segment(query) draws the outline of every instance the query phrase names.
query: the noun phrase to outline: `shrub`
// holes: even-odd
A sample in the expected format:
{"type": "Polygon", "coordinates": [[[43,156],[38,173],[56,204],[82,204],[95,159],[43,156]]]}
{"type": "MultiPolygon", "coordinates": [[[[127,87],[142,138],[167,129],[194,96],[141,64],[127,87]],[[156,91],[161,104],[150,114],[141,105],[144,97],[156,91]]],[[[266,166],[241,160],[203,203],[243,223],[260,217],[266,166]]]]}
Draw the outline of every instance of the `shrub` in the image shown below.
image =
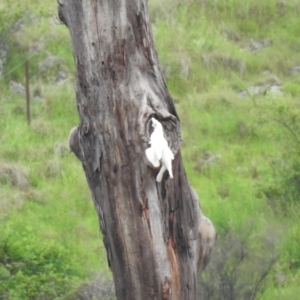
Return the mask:
{"type": "Polygon", "coordinates": [[[84,300],[116,300],[114,284],[112,280],[108,279],[107,275],[103,273],[95,273],[89,280],[84,282],[80,284],[77,290],[73,296],[69,299],[84,300]]]}
{"type": "Polygon", "coordinates": [[[45,299],[64,299],[64,297],[72,288],[82,275],[69,252],[61,246],[51,243],[40,242],[35,236],[31,236],[28,232],[25,234],[19,233],[14,233],[14,235],[7,235],[0,240],[0,298],[10,300],[24,300],[28,299],[32,300],[45,299]]]}
{"type": "Polygon", "coordinates": [[[279,157],[271,159],[270,163],[272,170],[272,181],[263,190],[264,193],[272,206],[277,207],[284,213],[289,213],[289,207],[300,203],[300,141],[299,110],[297,106],[291,105],[281,105],[273,113],[273,118],[277,128],[277,139],[281,141],[278,143],[278,147],[281,151],[281,155],[279,157]]]}
{"type": "Polygon", "coordinates": [[[277,239],[276,234],[272,233],[259,238],[254,233],[253,226],[242,229],[243,234],[232,231],[221,232],[210,262],[207,269],[201,276],[199,290],[199,299],[214,300],[242,300],[254,300],[266,290],[266,280],[279,256],[274,246],[277,239]]]}

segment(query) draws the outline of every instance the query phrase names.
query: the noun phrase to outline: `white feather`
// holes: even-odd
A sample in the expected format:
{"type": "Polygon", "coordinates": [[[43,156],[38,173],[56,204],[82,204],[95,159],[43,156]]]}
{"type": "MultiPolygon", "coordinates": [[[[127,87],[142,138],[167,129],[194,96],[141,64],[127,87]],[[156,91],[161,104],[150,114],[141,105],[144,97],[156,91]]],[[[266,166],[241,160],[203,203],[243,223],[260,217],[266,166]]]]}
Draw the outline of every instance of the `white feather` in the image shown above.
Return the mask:
{"type": "Polygon", "coordinates": [[[173,178],[172,167],[172,160],[174,159],[174,155],[169,147],[164,135],[162,124],[154,118],[152,118],[152,127],[154,127],[154,130],[151,135],[149,144],[151,145],[150,148],[146,149],[146,155],[148,159],[154,167],[159,167],[161,162],[162,166],[157,176],[156,181],[159,182],[162,180],[163,175],[166,170],[168,170],[170,178],[173,178]]]}
{"type": "Polygon", "coordinates": [[[157,182],[161,182],[164,172],[167,170],[164,164],[163,164],[158,174],[157,175],[156,180],[157,182]]]}
{"type": "Polygon", "coordinates": [[[153,147],[149,147],[151,148],[146,149],[146,155],[148,159],[154,167],[159,167],[160,165],[159,159],[157,157],[156,153],[154,151],[153,147]]]}

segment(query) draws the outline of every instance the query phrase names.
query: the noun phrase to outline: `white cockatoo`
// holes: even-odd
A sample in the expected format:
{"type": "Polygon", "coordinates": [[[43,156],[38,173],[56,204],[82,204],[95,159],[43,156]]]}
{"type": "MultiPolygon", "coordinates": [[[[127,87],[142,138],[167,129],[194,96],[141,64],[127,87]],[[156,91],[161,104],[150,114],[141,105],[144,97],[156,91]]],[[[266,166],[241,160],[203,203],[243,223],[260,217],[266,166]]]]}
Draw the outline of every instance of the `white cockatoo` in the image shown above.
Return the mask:
{"type": "Polygon", "coordinates": [[[169,148],[167,140],[165,139],[162,125],[159,121],[152,117],[152,126],[154,130],[151,135],[149,144],[151,145],[150,148],[146,149],[146,155],[148,159],[154,167],[159,167],[161,164],[161,168],[156,178],[156,182],[161,182],[164,172],[168,170],[170,178],[173,178],[172,167],[172,161],[174,158],[174,156],[170,148],[169,148]]]}

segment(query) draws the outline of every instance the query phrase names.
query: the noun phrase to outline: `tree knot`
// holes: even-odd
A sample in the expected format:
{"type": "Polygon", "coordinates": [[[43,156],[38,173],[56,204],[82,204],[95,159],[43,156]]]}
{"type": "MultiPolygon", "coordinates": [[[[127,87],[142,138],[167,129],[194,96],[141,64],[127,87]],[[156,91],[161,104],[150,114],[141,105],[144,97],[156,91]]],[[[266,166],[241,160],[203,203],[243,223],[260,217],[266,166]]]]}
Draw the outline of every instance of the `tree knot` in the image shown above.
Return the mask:
{"type": "Polygon", "coordinates": [[[165,300],[169,300],[171,296],[171,283],[170,278],[166,276],[164,279],[163,283],[162,284],[162,299],[165,300]]]}

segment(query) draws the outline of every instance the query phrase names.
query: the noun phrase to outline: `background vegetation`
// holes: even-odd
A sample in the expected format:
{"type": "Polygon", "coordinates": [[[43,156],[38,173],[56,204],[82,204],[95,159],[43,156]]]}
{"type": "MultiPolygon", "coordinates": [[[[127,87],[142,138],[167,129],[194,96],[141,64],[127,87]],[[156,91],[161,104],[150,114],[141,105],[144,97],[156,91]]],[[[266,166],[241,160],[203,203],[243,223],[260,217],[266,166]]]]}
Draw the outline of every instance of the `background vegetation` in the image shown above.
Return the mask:
{"type": "MultiPolygon", "coordinates": [[[[300,1],[293,0],[149,0],[152,24],[158,53],[170,91],[174,98],[181,121],[184,140],[182,151],[189,179],[200,196],[203,213],[213,221],[218,231],[219,239],[208,269],[201,277],[200,299],[290,299],[298,299],[300,291],[300,209],[300,38],[300,1]]],[[[74,87],[74,65],[68,30],[56,20],[56,0],[31,1],[18,1],[1,0],[0,5],[0,230],[0,299],[16,300],[37,299],[113,299],[113,288],[98,227],[98,222],[80,163],[68,150],[67,140],[70,129],[78,123],[74,87]],[[27,127],[24,90],[24,63],[29,59],[32,100],[32,124],[27,127]]]]}

